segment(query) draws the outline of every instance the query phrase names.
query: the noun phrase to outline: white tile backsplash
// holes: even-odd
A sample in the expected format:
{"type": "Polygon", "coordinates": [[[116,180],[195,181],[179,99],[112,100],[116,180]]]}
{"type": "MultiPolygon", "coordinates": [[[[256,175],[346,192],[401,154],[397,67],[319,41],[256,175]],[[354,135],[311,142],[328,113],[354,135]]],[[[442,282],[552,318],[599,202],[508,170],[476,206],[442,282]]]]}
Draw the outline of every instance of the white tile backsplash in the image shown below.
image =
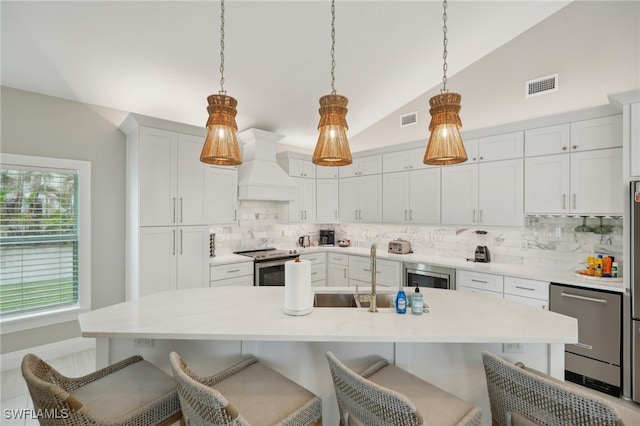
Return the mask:
{"type": "MultiPolygon", "coordinates": [[[[211,232],[216,232],[216,254],[226,254],[235,251],[268,247],[289,248],[296,247],[299,236],[310,235],[312,241],[319,240],[319,229],[336,229],[336,240],[344,237],[350,239],[353,246],[368,247],[373,243],[385,249],[389,241],[399,238],[411,241],[413,252],[464,259],[473,257],[475,248],[481,242],[475,231],[479,229],[487,231],[484,241],[491,253],[492,262],[519,264],[561,269],[574,269],[582,267],[588,255],[601,254],[616,256],[616,261],[622,261],[622,218],[604,218],[604,224],[613,227],[610,234],[602,234],[574,232],[575,227],[582,224],[582,217],[527,217],[525,226],[520,228],[483,227],[421,226],[397,224],[372,224],[350,223],[325,225],[300,223],[288,224],[277,224],[278,202],[264,201],[242,201],[239,206],[237,226],[211,226],[211,232]]],[[[599,224],[599,218],[587,218],[587,225],[594,227],[599,224]]]]}

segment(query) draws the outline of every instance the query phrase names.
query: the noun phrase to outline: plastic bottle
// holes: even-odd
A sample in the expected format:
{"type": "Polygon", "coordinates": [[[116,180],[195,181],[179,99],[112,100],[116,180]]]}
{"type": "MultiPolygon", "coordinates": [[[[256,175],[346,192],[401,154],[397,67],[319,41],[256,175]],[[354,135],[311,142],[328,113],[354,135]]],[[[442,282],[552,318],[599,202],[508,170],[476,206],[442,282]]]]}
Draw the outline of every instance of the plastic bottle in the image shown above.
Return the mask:
{"type": "Polygon", "coordinates": [[[609,277],[611,276],[612,262],[612,258],[609,256],[603,258],[603,265],[602,276],[605,277],[609,277]]]}
{"type": "Polygon", "coordinates": [[[602,255],[598,255],[596,259],[595,268],[595,276],[598,277],[602,277],[603,261],[602,255]]]}
{"type": "Polygon", "coordinates": [[[423,314],[424,310],[424,301],[422,293],[420,293],[419,287],[417,284],[415,290],[412,294],[410,300],[411,306],[411,310],[412,314],[423,314]]]}
{"type": "Polygon", "coordinates": [[[402,287],[400,287],[396,297],[396,312],[399,314],[404,314],[406,313],[407,305],[407,300],[405,292],[404,292],[402,287]]]}
{"type": "Polygon", "coordinates": [[[592,256],[588,256],[587,259],[587,274],[592,276],[595,275],[595,258],[592,256]]]}
{"type": "Polygon", "coordinates": [[[618,263],[616,262],[612,262],[611,273],[611,277],[613,278],[617,278],[618,276],[618,263]]]}

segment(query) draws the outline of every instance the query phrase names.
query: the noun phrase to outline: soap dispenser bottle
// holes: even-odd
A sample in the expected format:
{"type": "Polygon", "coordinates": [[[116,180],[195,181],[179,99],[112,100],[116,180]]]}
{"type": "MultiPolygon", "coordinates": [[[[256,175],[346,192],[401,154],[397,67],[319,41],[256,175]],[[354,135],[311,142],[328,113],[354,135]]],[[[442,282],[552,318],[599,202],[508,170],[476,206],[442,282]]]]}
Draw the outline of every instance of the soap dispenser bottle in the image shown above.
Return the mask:
{"type": "Polygon", "coordinates": [[[415,290],[410,299],[411,310],[412,314],[423,314],[424,310],[424,301],[422,293],[420,293],[419,287],[417,284],[415,290]]]}
{"type": "Polygon", "coordinates": [[[396,299],[396,312],[399,314],[405,314],[407,309],[407,300],[406,295],[401,285],[397,294],[396,299]]]}

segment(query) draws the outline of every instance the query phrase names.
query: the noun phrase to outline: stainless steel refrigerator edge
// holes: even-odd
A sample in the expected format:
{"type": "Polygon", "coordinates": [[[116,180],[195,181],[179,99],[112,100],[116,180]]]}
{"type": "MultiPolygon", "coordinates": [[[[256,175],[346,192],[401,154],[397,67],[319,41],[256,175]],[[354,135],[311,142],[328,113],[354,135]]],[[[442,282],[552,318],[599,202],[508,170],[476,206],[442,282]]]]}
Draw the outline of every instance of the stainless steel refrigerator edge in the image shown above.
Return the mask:
{"type": "Polygon", "coordinates": [[[632,399],[636,402],[640,402],[640,181],[635,181],[630,184],[631,193],[630,206],[630,267],[631,311],[631,330],[632,336],[631,340],[632,382],[632,399]]]}

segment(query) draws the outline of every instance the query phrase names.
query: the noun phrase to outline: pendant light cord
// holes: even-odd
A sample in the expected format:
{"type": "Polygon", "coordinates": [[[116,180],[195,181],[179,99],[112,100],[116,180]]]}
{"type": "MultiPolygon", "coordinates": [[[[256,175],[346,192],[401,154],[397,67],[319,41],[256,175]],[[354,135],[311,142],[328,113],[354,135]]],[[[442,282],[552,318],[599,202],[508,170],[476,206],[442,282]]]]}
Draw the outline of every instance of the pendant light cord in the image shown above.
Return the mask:
{"type": "Polygon", "coordinates": [[[331,51],[331,82],[332,94],[336,94],[335,83],[335,0],[332,0],[331,9],[332,18],[331,23],[331,38],[332,42],[331,51]]]}
{"type": "Polygon", "coordinates": [[[225,83],[224,74],[224,39],[225,33],[224,29],[225,19],[224,17],[225,13],[225,9],[224,0],[221,0],[221,16],[220,39],[220,82],[220,89],[219,94],[226,94],[226,91],[224,89],[224,81],[225,83]]]}
{"type": "Polygon", "coordinates": [[[443,77],[442,81],[443,83],[443,87],[441,93],[449,91],[446,89],[447,79],[446,72],[447,74],[447,61],[446,63],[447,55],[447,46],[448,42],[447,37],[447,11],[446,13],[447,5],[447,0],[443,0],[443,7],[444,11],[442,17],[443,15],[443,49],[444,47],[443,54],[443,77]]]}

